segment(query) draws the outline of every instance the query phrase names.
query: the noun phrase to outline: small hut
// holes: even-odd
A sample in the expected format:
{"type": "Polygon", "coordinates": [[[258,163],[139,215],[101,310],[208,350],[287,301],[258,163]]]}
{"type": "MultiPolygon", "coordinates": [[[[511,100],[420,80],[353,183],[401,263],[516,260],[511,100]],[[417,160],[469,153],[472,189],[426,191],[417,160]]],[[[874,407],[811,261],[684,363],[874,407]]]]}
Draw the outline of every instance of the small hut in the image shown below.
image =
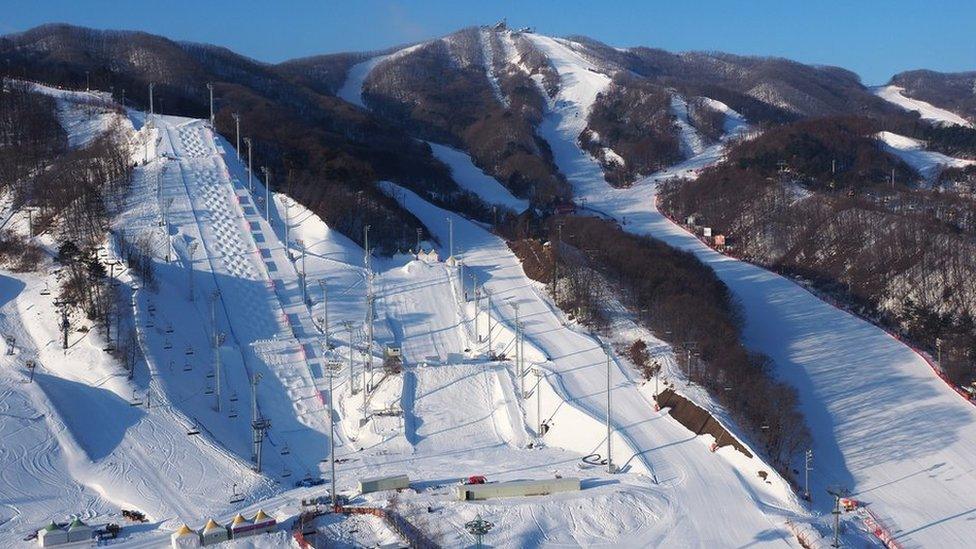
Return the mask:
{"type": "Polygon", "coordinates": [[[195,547],[201,547],[201,542],[200,535],[189,527],[184,523],[181,527],[172,533],[171,538],[171,544],[174,549],[179,549],[195,547]]]}
{"type": "Polygon", "coordinates": [[[49,547],[66,543],[68,542],[68,533],[69,532],[52,521],[50,524],[39,530],[37,534],[38,544],[42,547],[49,547]]]}
{"type": "Polygon", "coordinates": [[[201,538],[203,545],[208,545],[218,543],[229,539],[229,534],[227,529],[210,518],[201,531],[201,538]]]}

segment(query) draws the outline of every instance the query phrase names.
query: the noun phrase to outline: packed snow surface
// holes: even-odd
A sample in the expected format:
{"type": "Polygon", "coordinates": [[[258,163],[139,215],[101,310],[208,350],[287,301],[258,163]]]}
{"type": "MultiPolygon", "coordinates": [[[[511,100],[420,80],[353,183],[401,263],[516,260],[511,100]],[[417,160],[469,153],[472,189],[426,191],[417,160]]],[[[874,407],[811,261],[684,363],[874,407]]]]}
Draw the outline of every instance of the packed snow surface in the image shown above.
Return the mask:
{"type": "Polygon", "coordinates": [[[903,87],[892,85],[873,88],[874,94],[908,111],[918,111],[922,119],[945,124],[951,124],[972,127],[972,123],[955,113],[935,106],[927,102],[905,96],[903,87]]]}
{"type": "MultiPolygon", "coordinates": [[[[599,164],[576,145],[580,130],[576,117],[587,109],[594,85],[581,82],[580,74],[588,69],[571,51],[550,39],[540,40],[562,79],[560,94],[540,130],[552,147],[555,159],[589,209],[618,220],[627,231],[654,236],[675,247],[688,251],[713,268],[742,304],[745,318],[744,335],[747,346],[772,358],[776,374],[798,389],[803,412],[814,436],[814,468],[811,479],[815,508],[826,512],[832,503],[825,491],[828,486],[843,486],[892,526],[902,545],[961,547],[971,545],[971,524],[976,518],[976,475],[972,464],[976,449],[976,409],[940,380],[917,353],[878,328],[824,302],[790,280],[753,265],[719,254],[660,214],[655,203],[658,182],[674,177],[694,177],[697,171],[722,159],[724,143],[707,148],[702,154],[664,172],[649,177],[626,189],[614,189],[604,181],[599,164]]],[[[949,114],[928,108],[924,114],[947,120],[949,114]]]]}
{"type": "Polygon", "coordinates": [[[364,82],[375,67],[387,60],[394,59],[407,54],[424,45],[425,44],[417,44],[396,51],[390,54],[376,56],[354,65],[350,68],[342,87],[337,91],[336,95],[342,99],[363,108],[366,108],[362,95],[364,82]]]}
{"type": "Polygon", "coordinates": [[[887,150],[904,161],[921,175],[925,180],[930,181],[937,177],[942,169],[948,167],[964,167],[976,164],[976,161],[951,157],[938,152],[925,150],[923,141],[886,131],[882,131],[876,135],[884,144],[887,150]]]}
{"type": "Polygon", "coordinates": [[[450,167],[453,179],[463,188],[474,193],[488,203],[500,205],[513,210],[517,213],[521,213],[529,207],[528,200],[517,198],[494,178],[484,172],[475,165],[467,153],[448,146],[430,142],[429,144],[435,157],[442,161],[450,167]]]}

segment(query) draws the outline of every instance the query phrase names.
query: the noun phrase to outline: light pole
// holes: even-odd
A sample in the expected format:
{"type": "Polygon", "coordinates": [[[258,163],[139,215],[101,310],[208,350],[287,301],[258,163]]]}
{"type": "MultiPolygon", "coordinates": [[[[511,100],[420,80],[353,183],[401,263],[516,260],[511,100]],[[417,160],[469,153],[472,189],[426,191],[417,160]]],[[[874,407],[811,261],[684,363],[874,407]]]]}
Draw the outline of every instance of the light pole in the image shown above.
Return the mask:
{"type": "Polygon", "coordinates": [[[604,349],[606,356],[607,393],[607,414],[606,418],[607,434],[607,472],[612,474],[616,472],[612,461],[611,444],[612,427],[611,424],[611,358],[609,346],[605,345],[604,349]]]}
{"type": "Polygon", "coordinates": [[[236,135],[236,152],[237,160],[239,161],[241,160],[240,151],[240,117],[239,113],[234,112],[236,113],[232,113],[232,117],[235,121],[236,135]]]}
{"type": "Polygon", "coordinates": [[[270,214],[270,175],[267,167],[263,165],[261,169],[264,176],[264,183],[266,192],[265,195],[265,200],[266,220],[270,226],[271,225],[270,214]]]}
{"type": "Polygon", "coordinates": [[[355,394],[354,378],[353,371],[354,362],[353,337],[353,325],[351,321],[345,321],[345,325],[348,331],[349,337],[349,341],[348,345],[349,349],[349,378],[350,394],[355,394]]]}
{"type": "Polygon", "coordinates": [[[809,473],[812,469],[813,453],[812,449],[807,449],[805,453],[805,496],[808,501],[811,499],[811,495],[809,485],[809,473]]]}
{"type": "Polygon", "coordinates": [[[253,193],[252,174],[252,141],[250,137],[245,137],[244,141],[247,146],[248,150],[248,163],[247,167],[248,177],[248,190],[253,193]]]}
{"type": "Polygon", "coordinates": [[[208,81],[207,86],[209,92],[210,114],[210,122],[211,128],[213,128],[215,119],[214,113],[213,90],[213,84],[208,81]]]}
{"type": "MultiPolygon", "coordinates": [[[[333,394],[334,384],[333,380],[335,372],[342,368],[338,361],[330,361],[327,366],[329,373],[329,404],[330,426],[330,453],[331,485],[331,501],[334,512],[337,505],[336,489],[335,452],[334,436],[335,432],[335,419],[333,394]]],[[[328,350],[327,344],[324,350],[328,350]]]]}
{"type": "Polygon", "coordinates": [[[492,318],[491,311],[491,294],[488,288],[483,288],[486,295],[487,321],[487,332],[488,352],[489,360],[491,359],[492,351],[492,329],[491,322],[492,318]]]}
{"type": "Polygon", "coordinates": [[[323,278],[318,280],[322,291],[323,309],[323,319],[322,326],[326,349],[329,350],[329,333],[328,300],[326,279],[323,278]]]}
{"type": "Polygon", "coordinates": [[[453,221],[451,217],[446,217],[449,227],[449,258],[454,256],[453,235],[453,221]]]}
{"type": "Polygon", "coordinates": [[[154,82],[150,82],[148,86],[149,88],[149,98],[150,116],[154,116],[154,82]]]}
{"type": "Polygon", "coordinates": [[[537,414],[537,422],[538,424],[537,433],[540,438],[543,436],[542,427],[543,429],[541,413],[541,381],[544,374],[537,366],[535,369],[535,373],[537,380],[537,385],[535,390],[537,414]]]}

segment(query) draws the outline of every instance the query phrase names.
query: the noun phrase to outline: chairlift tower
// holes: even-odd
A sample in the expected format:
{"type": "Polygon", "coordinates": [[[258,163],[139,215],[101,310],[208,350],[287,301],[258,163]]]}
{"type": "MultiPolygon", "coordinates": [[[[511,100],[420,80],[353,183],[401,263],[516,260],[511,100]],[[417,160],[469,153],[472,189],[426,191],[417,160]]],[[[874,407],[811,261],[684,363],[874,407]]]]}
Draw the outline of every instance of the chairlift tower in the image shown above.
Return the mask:
{"type": "Polygon", "coordinates": [[[483,519],[479,513],[474,520],[465,523],[465,529],[476,538],[476,547],[480,548],[483,547],[482,540],[487,533],[494,528],[494,524],[483,519]]]}
{"type": "Polygon", "coordinates": [[[841,512],[840,507],[840,500],[848,495],[848,490],[842,487],[837,486],[827,487],[827,492],[834,497],[835,501],[834,508],[830,513],[834,516],[833,541],[830,546],[836,548],[841,547],[839,540],[840,525],[839,521],[841,512]]]}
{"type": "Polygon", "coordinates": [[[262,451],[263,441],[266,431],[270,428],[271,424],[270,420],[260,417],[257,402],[257,387],[262,375],[258,372],[252,377],[251,386],[252,427],[253,439],[253,458],[255,462],[255,471],[260,473],[262,469],[262,451]]]}
{"type": "Polygon", "coordinates": [[[154,116],[154,87],[155,83],[151,81],[148,85],[149,93],[149,99],[150,117],[154,116]]]}
{"type": "Polygon", "coordinates": [[[193,274],[194,256],[199,244],[197,241],[192,241],[187,247],[189,258],[187,271],[188,275],[189,301],[193,302],[195,300],[194,289],[194,279],[193,274]]]}

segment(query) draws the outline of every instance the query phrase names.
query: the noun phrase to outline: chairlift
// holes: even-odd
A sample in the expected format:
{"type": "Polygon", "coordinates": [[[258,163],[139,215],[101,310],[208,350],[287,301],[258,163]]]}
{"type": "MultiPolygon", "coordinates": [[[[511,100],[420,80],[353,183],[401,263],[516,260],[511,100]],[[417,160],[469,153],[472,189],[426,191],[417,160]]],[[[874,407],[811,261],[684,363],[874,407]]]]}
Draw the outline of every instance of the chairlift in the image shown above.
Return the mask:
{"type": "Polygon", "coordinates": [[[111,352],[115,351],[115,350],[114,346],[110,343],[104,347],[103,350],[105,352],[111,352]]]}
{"type": "Polygon", "coordinates": [[[165,333],[168,334],[172,334],[174,331],[174,329],[171,323],[167,323],[167,328],[166,326],[165,333]]]}
{"type": "Polygon", "coordinates": [[[230,418],[236,418],[238,417],[238,413],[236,409],[234,408],[233,408],[229,411],[228,416],[230,418]]]}
{"type": "Polygon", "coordinates": [[[150,302],[147,308],[150,315],[154,315],[156,311],[155,305],[154,304],[150,302]]]}
{"type": "Polygon", "coordinates": [[[215,375],[213,371],[211,371],[207,373],[206,376],[208,379],[212,379],[216,376],[215,375]]]}
{"type": "Polygon", "coordinates": [[[194,355],[194,351],[192,346],[188,345],[185,351],[185,354],[188,356],[192,356],[194,355]]]}
{"type": "Polygon", "coordinates": [[[208,385],[208,386],[204,393],[207,395],[211,395],[214,394],[214,390],[212,386],[210,385],[208,385]]]}
{"type": "Polygon", "coordinates": [[[146,321],[145,327],[148,328],[152,328],[156,325],[154,325],[154,321],[151,319],[150,319],[146,321]]]}
{"type": "Polygon", "coordinates": [[[164,339],[164,344],[163,349],[168,350],[172,349],[172,344],[169,338],[164,339]]]}
{"type": "Polygon", "coordinates": [[[238,400],[238,396],[236,392],[234,392],[231,396],[229,400],[231,401],[229,402],[237,402],[238,400]]]}
{"type": "Polygon", "coordinates": [[[280,453],[282,455],[288,455],[290,454],[290,450],[288,445],[286,444],[285,444],[282,449],[280,453]]]}
{"type": "Polygon", "coordinates": [[[133,407],[142,405],[142,401],[138,398],[135,391],[133,389],[133,394],[132,398],[130,402],[130,406],[134,406],[133,407]]]}
{"type": "Polygon", "coordinates": [[[196,424],[191,424],[188,429],[187,431],[187,435],[190,436],[199,435],[200,433],[199,429],[194,425],[196,424]]]}
{"type": "Polygon", "coordinates": [[[289,478],[292,474],[291,470],[286,467],[283,470],[282,474],[282,478],[289,478]]]}
{"type": "Polygon", "coordinates": [[[39,294],[42,296],[47,296],[51,294],[50,290],[47,284],[45,282],[45,286],[44,288],[40,290],[39,294]]]}
{"type": "Polygon", "coordinates": [[[186,361],[185,361],[183,369],[184,372],[187,372],[192,370],[192,366],[188,360],[186,361]]]}
{"type": "Polygon", "coordinates": [[[232,494],[230,498],[230,503],[239,503],[243,501],[245,497],[243,493],[237,491],[237,485],[235,482],[233,485],[232,494]]]}

